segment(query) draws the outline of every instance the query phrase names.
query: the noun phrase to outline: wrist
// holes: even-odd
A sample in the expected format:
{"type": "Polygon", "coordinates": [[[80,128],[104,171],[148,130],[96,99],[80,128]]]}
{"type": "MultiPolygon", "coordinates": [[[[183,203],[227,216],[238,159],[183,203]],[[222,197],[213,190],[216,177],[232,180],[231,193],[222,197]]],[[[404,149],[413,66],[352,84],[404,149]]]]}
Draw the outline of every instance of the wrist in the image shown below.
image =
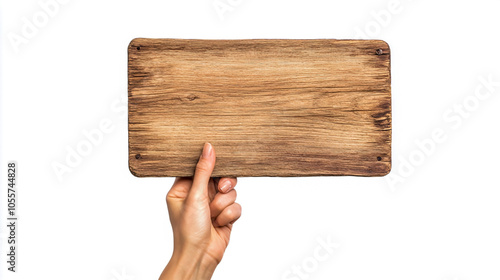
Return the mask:
{"type": "Polygon", "coordinates": [[[216,261],[202,253],[198,251],[175,250],[169,262],[160,277],[160,280],[175,280],[179,279],[186,280],[190,279],[195,280],[205,280],[211,279],[217,265],[216,261]]]}

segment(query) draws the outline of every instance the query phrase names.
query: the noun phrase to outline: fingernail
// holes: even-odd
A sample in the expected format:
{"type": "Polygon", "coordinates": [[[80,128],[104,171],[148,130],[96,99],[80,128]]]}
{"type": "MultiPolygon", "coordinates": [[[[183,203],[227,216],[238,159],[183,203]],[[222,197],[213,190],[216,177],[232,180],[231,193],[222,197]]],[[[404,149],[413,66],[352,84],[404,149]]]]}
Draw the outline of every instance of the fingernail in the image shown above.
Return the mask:
{"type": "Polygon", "coordinates": [[[207,158],[209,158],[212,152],[212,145],[208,142],[204,144],[203,152],[202,153],[202,157],[207,158]]]}
{"type": "Polygon", "coordinates": [[[230,187],[231,189],[231,185],[230,181],[224,181],[224,182],[220,188],[221,191],[225,193],[225,192],[229,191],[230,187]]]}

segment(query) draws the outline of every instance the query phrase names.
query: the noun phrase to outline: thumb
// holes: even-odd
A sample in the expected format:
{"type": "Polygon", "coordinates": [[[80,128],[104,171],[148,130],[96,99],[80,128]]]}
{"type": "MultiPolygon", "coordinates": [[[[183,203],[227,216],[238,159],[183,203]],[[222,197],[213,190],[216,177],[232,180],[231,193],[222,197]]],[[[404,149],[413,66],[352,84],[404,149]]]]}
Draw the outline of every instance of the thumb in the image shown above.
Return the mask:
{"type": "Polygon", "coordinates": [[[202,153],[196,167],[192,186],[190,191],[189,196],[193,196],[199,198],[208,198],[208,184],[213,170],[215,165],[215,153],[213,147],[210,143],[205,143],[202,153]]]}

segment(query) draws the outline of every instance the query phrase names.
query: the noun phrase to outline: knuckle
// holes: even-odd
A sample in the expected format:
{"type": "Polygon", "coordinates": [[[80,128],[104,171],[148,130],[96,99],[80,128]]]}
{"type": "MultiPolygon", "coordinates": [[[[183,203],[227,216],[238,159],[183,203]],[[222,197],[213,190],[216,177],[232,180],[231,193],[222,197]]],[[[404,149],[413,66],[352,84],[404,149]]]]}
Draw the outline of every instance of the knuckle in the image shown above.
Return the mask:
{"type": "Polygon", "coordinates": [[[172,197],[171,191],[169,191],[166,196],[166,201],[169,202],[167,201],[171,200],[171,195],[172,197]]]}
{"type": "Polygon", "coordinates": [[[168,203],[174,199],[173,191],[171,190],[167,193],[166,198],[166,202],[168,203]]]}
{"type": "Polygon", "coordinates": [[[221,198],[219,197],[221,196],[217,197],[216,197],[213,202],[214,206],[215,209],[219,210],[223,209],[223,202],[221,198]]]}
{"type": "Polygon", "coordinates": [[[207,199],[208,199],[206,195],[201,193],[190,193],[190,196],[189,194],[188,198],[190,202],[201,203],[201,202],[205,203],[207,199]]]}
{"type": "Polygon", "coordinates": [[[200,161],[196,166],[196,172],[199,173],[211,173],[210,166],[210,164],[205,161],[200,161]]]}
{"type": "Polygon", "coordinates": [[[229,217],[233,217],[234,215],[234,211],[233,209],[229,207],[229,208],[226,209],[226,215],[229,217]]]}

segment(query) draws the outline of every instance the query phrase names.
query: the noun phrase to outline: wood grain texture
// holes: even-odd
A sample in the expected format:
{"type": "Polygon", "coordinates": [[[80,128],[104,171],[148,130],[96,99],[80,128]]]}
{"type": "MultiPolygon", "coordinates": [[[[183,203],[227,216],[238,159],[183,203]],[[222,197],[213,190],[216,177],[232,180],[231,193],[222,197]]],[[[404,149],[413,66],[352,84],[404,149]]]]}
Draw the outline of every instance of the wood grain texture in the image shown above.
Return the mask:
{"type": "Polygon", "coordinates": [[[213,176],[309,176],[332,175],[383,176],[391,170],[391,105],[390,48],[384,41],[376,40],[193,40],[171,39],[134,39],[128,47],[129,151],[129,168],[135,176],[192,176],[204,142],[211,142],[215,148],[217,160],[213,176]]]}

